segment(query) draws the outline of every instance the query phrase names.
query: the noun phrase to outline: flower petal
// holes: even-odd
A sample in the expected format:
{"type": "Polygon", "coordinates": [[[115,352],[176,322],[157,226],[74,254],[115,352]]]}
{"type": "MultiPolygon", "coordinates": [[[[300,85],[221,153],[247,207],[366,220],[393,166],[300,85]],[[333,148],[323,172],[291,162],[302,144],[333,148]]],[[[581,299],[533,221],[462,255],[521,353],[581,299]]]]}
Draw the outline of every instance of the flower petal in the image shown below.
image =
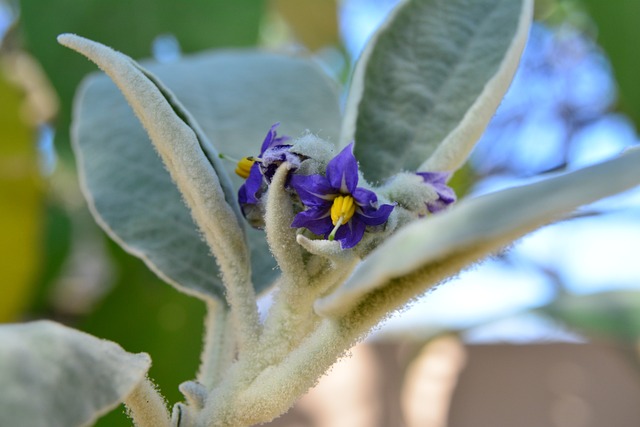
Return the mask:
{"type": "Polygon", "coordinates": [[[357,204],[362,207],[368,208],[373,207],[377,207],[378,199],[376,193],[370,190],[360,187],[355,190],[352,194],[357,204]]]}
{"type": "Polygon", "coordinates": [[[335,240],[339,241],[342,249],[349,249],[355,246],[362,238],[365,232],[366,224],[360,221],[356,218],[352,218],[347,224],[343,225],[338,229],[336,233],[335,240]]]}
{"type": "Polygon", "coordinates": [[[302,160],[300,156],[289,151],[292,146],[284,144],[286,145],[275,145],[267,149],[261,156],[260,168],[267,182],[271,182],[277,168],[285,161],[291,164],[289,171],[297,170],[302,160]]]}
{"type": "Polygon", "coordinates": [[[253,164],[250,170],[249,176],[240,188],[238,192],[238,200],[241,206],[248,204],[258,204],[258,199],[257,194],[262,186],[263,178],[258,164],[253,164]]]}
{"type": "Polygon", "coordinates": [[[298,228],[306,228],[315,234],[323,236],[326,238],[333,228],[329,210],[318,207],[313,207],[297,214],[292,222],[291,227],[298,228]]]}
{"type": "Polygon", "coordinates": [[[375,208],[363,208],[356,210],[355,216],[359,222],[361,222],[369,226],[376,226],[384,224],[388,219],[395,206],[395,205],[385,204],[375,208]]]}
{"type": "Polygon", "coordinates": [[[434,187],[440,197],[440,200],[445,203],[450,204],[456,201],[457,197],[453,189],[445,185],[434,185],[434,187]]]}
{"type": "Polygon", "coordinates": [[[358,218],[358,220],[369,226],[375,226],[380,225],[387,221],[389,216],[395,205],[390,205],[386,204],[378,207],[378,201],[377,196],[374,191],[362,188],[357,188],[353,195],[358,207],[355,214],[358,218]]]}
{"type": "Polygon", "coordinates": [[[430,201],[426,203],[427,208],[430,213],[437,213],[447,208],[451,204],[455,202],[457,198],[453,189],[445,184],[451,175],[449,172],[418,172],[417,175],[421,176],[425,183],[431,185],[438,195],[438,199],[430,201]]]}
{"type": "Polygon", "coordinates": [[[319,175],[310,175],[306,176],[292,174],[290,184],[298,194],[303,204],[310,207],[319,206],[329,208],[332,200],[337,196],[336,191],[330,184],[326,177],[319,175]]]}
{"type": "Polygon", "coordinates": [[[278,122],[271,126],[271,127],[262,143],[260,153],[261,156],[267,149],[271,147],[276,139],[277,135],[276,129],[279,127],[280,123],[278,122]]]}
{"type": "Polygon", "coordinates": [[[352,194],[356,189],[358,182],[358,167],[357,162],[353,153],[353,142],[346,147],[335,157],[328,163],[326,175],[329,182],[333,188],[344,194],[352,194]]]}
{"type": "Polygon", "coordinates": [[[425,183],[436,184],[445,184],[451,175],[451,172],[417,172],[416,174],[422,178],[425,183]]]}
{"type": "Polygon", "coordinates": [[[449,205],[449,203],[445,202],[440,198],[426,203],[427,211],[428,209],[429,213],[434,214],[442,211],[446,209],[449,205]]]}

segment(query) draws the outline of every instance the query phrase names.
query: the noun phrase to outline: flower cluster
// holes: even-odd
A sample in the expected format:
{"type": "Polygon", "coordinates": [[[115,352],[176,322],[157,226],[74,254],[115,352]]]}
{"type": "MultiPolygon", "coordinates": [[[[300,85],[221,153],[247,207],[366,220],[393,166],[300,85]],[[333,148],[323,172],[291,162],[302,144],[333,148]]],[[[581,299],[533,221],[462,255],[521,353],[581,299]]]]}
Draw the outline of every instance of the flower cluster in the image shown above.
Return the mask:
{"type": "Polygon", "coordinates": [[[383,229],[395,209],[414,211],[413,218],[427,213],[438,213],[456,200],[455,192],[445,184],[451,174],[442,172],[420,172],[412,175],[414,188],[416,180],[420,183],[417,191],[405,186],[414,199],[418,198],[421,209],[407,208],[412,204],[403,202],[406,197],[394,197],[387,194],[383,197],[392,203],[379,203],[379,195],[364,186],[358,170],[358,164],[353,152],[353,143],[344,148],[339,154],[322,164],[321,173],[301,173],[301,164],[309,158],[294,149],[297,142],[288,143],[289,138],[285,136],[278,137],[276,132],[279,122],[271,127],[262,144],[259,157],[245,157],[237,163],[236,173],[247,180],[239,189],[238,199],[244,215],[254,227],[260,228],[263,224],[262,199],[278,167],[285,161],[291,165],[287,186],[298,209],[290,227],[298,229],[303,228],[324,239],[339,241],[342,249],[351,249],[362,240],[366,232],[374,232],[383,229]]]}

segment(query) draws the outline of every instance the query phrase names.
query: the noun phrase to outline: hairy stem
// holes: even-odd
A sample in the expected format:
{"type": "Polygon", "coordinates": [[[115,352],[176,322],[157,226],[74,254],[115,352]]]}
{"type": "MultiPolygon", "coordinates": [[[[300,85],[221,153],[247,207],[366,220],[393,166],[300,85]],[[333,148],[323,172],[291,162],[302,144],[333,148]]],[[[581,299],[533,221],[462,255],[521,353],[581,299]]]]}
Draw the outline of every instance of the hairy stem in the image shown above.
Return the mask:
{"type": "Polygon", "coordinates": [[[283,413],[305,392],[314,385],[319,377],[355,342],[355,338],[343,333],[340,323],[334,320],[324,319],[315,331],[310,335],[279,364],[264,369],[247,388],[236,393],[230,405],[219,401],[201,411],[198,425],[210,427],[243,427],[269,421],[283,413]]]}
{"type": "Polygon", "coordinates": [[[307,271],[303,257],[302,249],[296,241],[296,231],[291,227],[294,217],[291,196],[285,188],[286,179],[292,165],[286,162],[279,166],[274,175],[268,193],[265,216],[265,230],[268,243],[284,277],[288,277],[303,282],[307,280],[307,271]]]}
{"type": "Polygon", "coordinates": [[[224,371],[232,364],[235,353],[235,343],[229,315],[228,307],[222,302],[215,300],[209,300],[207,303],[207,316],[205,320],[204,335],[204,347],[201,356],[201,363],[198,374],[197,379],[207,390],[211,390],[220,380],[224,371]]]}
{"type": "Polygon", "coordinates": [[[285,187],[286,180],[291,167],[289,163],[285,162],[278,168],[273,177],[268,194],[265,217],[265,228],[267,240],[282,272],[274,302],[265,323],[265,329],[260,344],[259,358],[262,366],[267,366],[274,363],[291,349],[305,332],[309,322],[314,316],[309,316],[314,299],[309,289],[309,279],[302,248],[297,242],[295,229],[291,228],[294,216],[291,198],[285,187]]]}
{"type": "Polygon", "coordinates": [[[170,427],[170,416],[166,406],[164,397],[159,392],[148,378],[140,382],[129,396],[125,399],[124,403],[127,407],[129,416],[133,421],[136,427],[170,427]]]}

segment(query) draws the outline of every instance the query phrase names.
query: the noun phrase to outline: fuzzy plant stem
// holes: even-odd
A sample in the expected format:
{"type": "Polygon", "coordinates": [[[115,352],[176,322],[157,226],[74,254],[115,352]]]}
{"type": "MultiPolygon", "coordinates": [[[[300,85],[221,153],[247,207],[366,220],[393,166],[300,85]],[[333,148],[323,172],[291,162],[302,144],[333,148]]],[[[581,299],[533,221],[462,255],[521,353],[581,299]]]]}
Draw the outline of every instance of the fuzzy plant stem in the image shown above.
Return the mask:
{"type": "Polygon", "coordinates": [[[421,286],[423,271],[373,293],[345,317],[332,319],[326,318],[321,320],[313,331],[295,348],[278,363],[264,368],[244,390],[235,393],[232,401],[221,400],[206,408],[200,415],[207,423],[200,424],[207,427],[246,427],[269,421],[283,413],[303,394],[343,355],[374,326],[391,311],[398,308],[415,296],[416,288],[421,286]]]}
{"type": "MultiPolygon", "coordinates": [[[[399,308],[426,289],[425,282],[425,275],[429,275],[432,280],[432,285],[440,282],[451,274],[451,270],[438,264],[433,264],[428,267],[400,279],[390,281],[387,285],[371,293],[343,316],[336,318],[325,318],[320,321],[315,329],[295,348],[278,363],[264,368],[247,387],[235,391],[233,397],[219,400],[205,408],[201,415],[201,425],[209,427],[245,427],[269,421],[283,413],[327,371],[345,352],[391,312],[399,308]]],[[[462,262],[454,262],[452,267],[458,272],[469,263],[467,258],[462,262]]]]}
{"type": "Polygon", "coordinates": [[[313,386],[316,381],[354,342],[353,338],[343,334],[339,323],[325,318],[314,332],[310,335],[279,364],[268,367],[261,372],[249,386],[236,392],[231,400],[223,399],[205,407],[199,415],[199,421],[196,425],[204,427],[246,427],[269,421],[283,413],[291,406],[296,399],[313,386]]]}
{"type": "Polygon", "coordinates": [[[265,228],[268,243],[282,271],[282,276],[278,283],[278,289],[273,306],[266,321],[264,334],[262,338],[263,343],[286,354],[299,336],[299,329],[305,329],[306,324],[309,320],[309,315],[314,313],[310,310],[314,299],[309,299],[309,279],[303,256],[303,252],[301,246],[297,244],[295,230],[290,227],[294,216],[290,197],[285,188],[286,179],[291,166],[285,162],[277,170],[272,180],[266,203],[265,228]]]}
{"type": "Polygon", "coordinates": [[[170,427],[170,416],[163,397],[148,378],[140,382],[124,402],[128,410],[128,414],[133,421],[136,427],[170,427]]]}
{"type": "MultiPolygon", "coordinates": [[[[228,274],[223,271],[223,278],[227,292],[226,294],[231,308],[231,318],[236,339],[237,347],[239,353],[250,351],[255,347],[261,334],[262,327],[260,323],[255,294],[251,280],[251,272],[247,265],[244,265],[244,269],[240,268],[235,269],[236,275],[228,274]]],[[[234,267],[241,267],[239,264],[234,267]]]]}
{"type": "Polygon", "coordinates": [[[232,364],[235,353],[235,341],[233,335],[232,324],[229,317],[229,309],[225,304],[219,301],[211,299],[207,301],[207,314],[204,327],[204,346],[201,358],[201,363],[198,374],[197,379],[208,390],[212,390],[220,380],[224,371],[232,364]]]}

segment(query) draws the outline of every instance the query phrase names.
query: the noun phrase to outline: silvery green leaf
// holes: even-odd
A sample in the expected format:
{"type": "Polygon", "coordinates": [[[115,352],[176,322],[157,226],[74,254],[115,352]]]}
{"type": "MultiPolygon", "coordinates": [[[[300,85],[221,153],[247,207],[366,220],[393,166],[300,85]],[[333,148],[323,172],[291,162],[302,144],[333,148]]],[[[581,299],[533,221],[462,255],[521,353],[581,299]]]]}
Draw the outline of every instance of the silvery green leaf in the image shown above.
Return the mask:
{"type": "MultiPolygon", "coordinates": [[[[198,125],[170,91],[163,86],[156,78],[128,57],[101,44],[78,36],[66,34],[58,37],[60,43],[81,53],[101,67],[117,85],[147,132],[155,150],[160,157],[188,208],[194,221],[216,259],[218,266],[227,278],[239,277],[238,272],[248,270],[248,253],[238,205],[233,202],[233,190],[215,152],[211,147],[198,125]]],[[[181,283],[171,277],[167,277],[180,289],[203,297],[212,296],[223,296],[223,291],[214,281],[207,283],[181,283]]],[[[131,252],[142,256],[152,268],[157,266],[147,258],[145,253],[137,248],[132,248],[131,252]]],[[[97,213],[90,192],[81,180],[84,190],[93,212],[97,213]]],[[[96,214],[97,219],[116,238],[120,237],[96,214]]],[[[166,242],[165,232],[158,235],[162,242],[166,242]]],[[[127,203],[142,203],[137,197],[127,203]]],[[[78,132],[74,130],[75,142],[79,143],[78,132]]],[[[168,256],[174,258],[179,245],[168,256]]],[[[133,186],[141,185],[138,181],[129,184],[133,186]]],[[[113,115],[103,111],[112,121],[113,115]]],[[[120,171],[120,178],[128,176],[120,171]]],[[[113,176],[102,176],[107,179],[114,179],[113,176]]],[[[162,276],[165,271],[156,268],[162,276]]],[[[181,262],[173,260],[172,266],[181,262]]],[[[79,164],[85,160],[79,156],[79,164]]],[[[111,121],[110,126],[118,126],[111,121]]]]}
{"type": "Polygon", "coordinates": [[[40,321],[24,324],[8,324],[0,326],[0,380],[3,390],[0,400],[0,426],[67,427],[90,425],[100,416],[114,408],[127,397],[144,378],[150,366],[150,358],[146,353],[132,354],[125,351],[118,345],[49,321],[40,321]]]}
{"type": "Polygon", "coordinates": [[[527,37],[532,13],[532,0],[408,0],[399,5],[369,42],[357,64],[349,93],[340,143],[345,145],[355,138],[355,152],[366,178],[372,181],[379,181],[401,170],[417,170],[429,156],[434,156],[427,166],[433,171],[452,171],[460,167],[480,136],[511,82],[527,37]]]}
{"type": "Polygon", "coordinates": [[[114,87],[88,83],[78,92],[74,114],[74,126],[72,135],[81,183],[93,214],[97,221],[108,234],[129,252],[143,259],[147,265],[163,279],[178,288],[199,294],[222,296],[223,290],[216,262],[183,201],[180,193],[153,148],[142,126],[137,121],[135,131],[127,130],[135,114],[121,97],[115,98],[114,87]]]}
{"type": "Polygon", "coordinates": [[[456,274],[463,268],[497,251],[525,234],[562,217],[577,207],[636,186],[640,183],[640,149],[630,151],[613,160],[532,184],[509,189],[461,202],[447,211],[413,222],[400,230],[370,254],[354,271],[351,277],[332,294],[316,302],[315,308],[318,313],[325,316],[340,316],[353,307],[367,295],[392,283],[398,284],[398,293],[405,292],[401,282],[407,278],[405,286],[416,286],[411,297],[456,274]]]}
{"type": "MultiPolygon", "coordinates": [[[[103,224],[124,246],[147,261],[152,268],[168,281],[188,288],[191,292],[220,294],[221,287],[215,264],[176,188],[150,143],[148,137],[115,85],[104,75],[96,75],[86,81],[76,100],[75,121],[76,150],[82,159],[80,171],[88,194],[94,202],[96,215],[103,224]]],[[[271,124],[281,120],[283,133],[295,136],[308,128],[335,140],[340,120],[336,90],[312,62],[304,59],[247,50],[206,53],[167,64],[148,64],[148,68],[173,92],[202,128],[205,135],[220,152],[236,157],[258,154],[262,140],[271,124]]],[[[274,263],[261,232],[249,230],[252,255],[253,280],[258,291],[264,289],[275,277],[274,263]]],[[[227,196],[227,203],[235,204],[235,189],[232,194],[227,196]]],[[[240,181],[235,177],[235,188],[239,187],[240,181]]]]}

